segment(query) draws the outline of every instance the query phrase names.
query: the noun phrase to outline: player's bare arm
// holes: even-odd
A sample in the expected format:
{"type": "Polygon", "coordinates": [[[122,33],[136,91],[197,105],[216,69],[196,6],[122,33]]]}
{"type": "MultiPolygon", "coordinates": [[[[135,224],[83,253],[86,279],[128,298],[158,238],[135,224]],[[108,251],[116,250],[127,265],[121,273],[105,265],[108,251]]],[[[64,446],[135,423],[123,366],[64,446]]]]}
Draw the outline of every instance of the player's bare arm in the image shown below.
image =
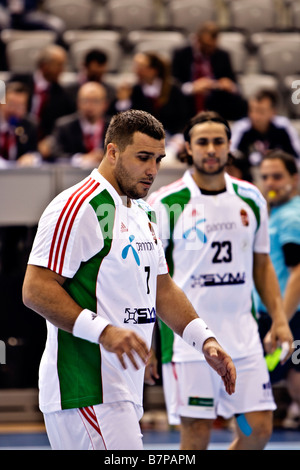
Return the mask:
{"type": "MultiPolygon", "coordinates": [[[[199,317],[188,299],[181,289],[177,286],[169,275],[167,274],[158,276],[157,285],[157,312],[160,318],[175,332],[179,335],[184,338],[184,331],[188,324],[199,317]]],[[[217,340],[212,336],[204,341],[202,351],[208,364],[222,377],[227,393],[231,394],[235,391],[236,373],[235,367],[230,357],[221,347],[217,340]]]]}
{"type": "MultiPolygon", "coordinates": [[[[82,309],[72,298],[63,287],[66,278],[46,268],[30,265],[28,265],[23,285],[23,300],[24,304],[42,316],[57,327],[72,334],[74,326],[76,320],[82,311],[82,309]]],[[[127,355],[135,368],[140,368],[136,359],[135,353],[140,357],[143,363],[147,362],[149,352],[146,345],[142,339],[132,331],[116,327],[112,325],[108,325],[100,335],[99,342],[106,349],[110,352],[117,354],[122,366],[126,367],[123,355],[127,355]]]]}
{"type": "Polygon", "coordinates": [[[285,342],[289,343],[290,350],[286,357],[286,359],[292,354],[293,350],[292,344],[293,342],[293,338],[283,306],[279,285],[274,268],[270,258],[268,254],[258,253],[254,253],[253,275],[256,288],[272,319],[272,324],[271,331],[269,352],[274,351],[277,347],[285,342]]]}

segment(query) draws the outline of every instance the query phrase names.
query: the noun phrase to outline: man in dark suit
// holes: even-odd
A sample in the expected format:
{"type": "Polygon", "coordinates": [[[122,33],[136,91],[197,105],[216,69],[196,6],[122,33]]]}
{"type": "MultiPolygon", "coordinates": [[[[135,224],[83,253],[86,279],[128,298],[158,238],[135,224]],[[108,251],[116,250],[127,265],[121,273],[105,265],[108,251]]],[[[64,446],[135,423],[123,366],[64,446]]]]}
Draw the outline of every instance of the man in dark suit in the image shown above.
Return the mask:
{"type": "Polygon", "coordinates": [[[245,116],[247,113],[247,102],[242,97],[239,92],[234,71],[233,70],[230,57],[228,53],[218,47],[218,42],[219,28],[214,22],[205,22],[194,36],[193,43],[176,50],[174,52],[172,63],[172,75],[182,83],[182,91],[187,95],[189,103],[189,111],[191,116],[205,109],[216,111],[228,120],[235,120],[245,116]]]}
{"type": "Polygon", "coordinates": [[[29,111],[36,117],[38,124],[38,146],[43,158],[47,159],[50,154],[49,137],[53,131],[54,125],[57,119],[63,116],[71,114],[75,111],[75,106],[68,94],[61,84],[59,83],[59,79],[64,69],[67,57],[66,52],[62,47],[55,45],[50,45],[41,51],[40,55],[37,62],[37,67],[33,75],[19,76],[13,77],[25,83],[30,89],[29,111]]]}
{"type": "Polygon", "coordinates": [[[17,82],[9,82],[6,88],[6,103],[0,105],[0,156],[2,160],[9,161],[18,161],[19,164],[26,165],[34,165],[40,158],[37,148],[37,125],[33,118],[27,114],[27,110],[29,95],[29,91],[24,84],[17,82]]]}
{"type": "Polygon", "coordinates": [[[60,118],[57,122],[52,135],[53,139],[53,149],[52,154],[55,160],[67,160],[77,166],[84,167],[91,167],[98,166],[103,156],[104,137],[108,124],[107,110],[108,104],[107,99],[107,95],[105,87],[99,83],[93,82],[88,82],[80,87],[77,99],[77,112],[71,115],[60,118]]]}

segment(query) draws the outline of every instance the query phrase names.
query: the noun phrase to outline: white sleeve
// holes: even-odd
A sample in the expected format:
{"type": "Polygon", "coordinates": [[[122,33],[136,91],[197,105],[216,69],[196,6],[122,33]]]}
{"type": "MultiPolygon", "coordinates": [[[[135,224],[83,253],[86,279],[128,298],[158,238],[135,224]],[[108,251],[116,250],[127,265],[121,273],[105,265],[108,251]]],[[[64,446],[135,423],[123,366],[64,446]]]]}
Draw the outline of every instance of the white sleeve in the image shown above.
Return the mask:
{"type": "Polygon", "coordinates": [[[44,212],[39,223],[37,232],[29,258],[28,264],[31,264],[48,268],[57,273],[65,277],[72,278],[79,268],[81,263],[89,259],[102,249],[104,243],[101,230],[94,211],[89,204],[83,206],[75,217],[63,211],[64,205],[60,199],[56,198],[50,204],[44,212]]]}
{"type": "Polygon", "coordinates": [[[268,217],[267,204],[265,203],[261,203],[260,208],[260,219],[259,226],[256,233],[254,244],[254,252],[259,253],[269,253],[270,251],[270,244],[268,224],[268,217]]]}

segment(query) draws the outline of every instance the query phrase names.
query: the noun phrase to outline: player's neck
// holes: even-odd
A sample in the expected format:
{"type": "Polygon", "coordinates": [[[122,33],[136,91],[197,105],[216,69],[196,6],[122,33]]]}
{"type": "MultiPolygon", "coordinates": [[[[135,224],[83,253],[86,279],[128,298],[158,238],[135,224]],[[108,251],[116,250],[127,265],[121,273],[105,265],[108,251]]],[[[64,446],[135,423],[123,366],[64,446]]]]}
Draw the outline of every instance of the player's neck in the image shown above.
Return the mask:
{"type": "Polygon", "coordinates": [[[192,176],[198,187],[207,191],[221,192],[222,191],[226,188],[226,183],[225,179],[224,172],[223,172],[219,174],[209,175],[202,173],[198,171],[195,171],[192,176]]]}

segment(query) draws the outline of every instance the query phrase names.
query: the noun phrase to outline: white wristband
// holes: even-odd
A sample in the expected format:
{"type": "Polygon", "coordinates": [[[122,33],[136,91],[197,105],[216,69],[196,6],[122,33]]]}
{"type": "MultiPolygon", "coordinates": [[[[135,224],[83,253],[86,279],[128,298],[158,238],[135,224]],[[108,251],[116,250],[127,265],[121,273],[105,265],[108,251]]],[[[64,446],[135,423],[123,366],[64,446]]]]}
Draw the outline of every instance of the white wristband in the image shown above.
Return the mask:
{"type": "Polygon", "coordinates": [[[99,338],[101,334],[104,329],[109,323],[109,321],[103,318],[98,315],[87,309],[84,309],[79,315],[76,320],[73,327],[73,335],[76,337],[87,340],[94,343],[99,343],[99,338]]]}
{"type": "Polygon", "coordinates": [[[215,336],[212,331],[211,331],[203,320],[198,318],[191,321],[185,328],[182,335],[182,339],[188,344],[193,347],[198,351],[202,353],[203,343],[209,338],[215,338],[215,336]]]}

